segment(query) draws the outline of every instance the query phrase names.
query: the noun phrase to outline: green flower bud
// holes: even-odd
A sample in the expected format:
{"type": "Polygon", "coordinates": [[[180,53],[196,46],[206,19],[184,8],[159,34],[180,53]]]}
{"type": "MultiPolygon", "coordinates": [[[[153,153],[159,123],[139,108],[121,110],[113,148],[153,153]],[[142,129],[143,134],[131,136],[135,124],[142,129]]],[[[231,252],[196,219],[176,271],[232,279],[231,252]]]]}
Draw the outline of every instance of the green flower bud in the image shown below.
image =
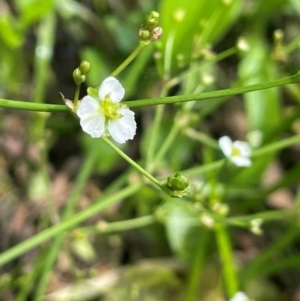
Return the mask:
{"type": "Polygon", "coordinates": [[[79,68],[76,68],[73,73],[73,78],[76,84],[79,85],[82,83],[82,77],[81,79],[82,74],[79,68]]]}
{"type": "Polygon", "coordinates": [[[184,176],[179,173],[177,173],[173,176],[169,176],[167,180],[167,186],[168,186],[170,190],[175,191],[180,191],[184,190],[189,186],[189,182],[188,178],[184,176]]]}
{"type": "Polygon", "coordinates": [[[151,36],[151,32],[148,30],[144,29],[140,29],[139,34],[140,40],[145,41],[150,40],[151,36]]]}
{"type": "Polygon", "coordinates": [[[143,27],[150,29],[152,29],[158,24],[159,20],[159,13],[155,11],[151,11],[148,15],[146,15],[144,23],[144,25],[143,27]]]}
{"type": "Polygon", "coordinates": [[[189,192],[188,190],[189,182],[188,178],[184,176],[179,173],[177,173],[173,176],[169,176],[166,182],[165,181],[161,188],[171,196],[173,197],[180,198],[187,195],[189,192]]]}
{"type": "Polygon", "coordinates": [[[81,83],[86,81],[86,74],[85,76],[84,74],[80,76],[81,80],[81,83]]]}
{"type": "Polygon", "coordinates": [[[87,74],[88,74],[91,68],[91,64],[86,60],[85,60],[81,62],[79,68],[82,74],[86,75],[87,74]]]}

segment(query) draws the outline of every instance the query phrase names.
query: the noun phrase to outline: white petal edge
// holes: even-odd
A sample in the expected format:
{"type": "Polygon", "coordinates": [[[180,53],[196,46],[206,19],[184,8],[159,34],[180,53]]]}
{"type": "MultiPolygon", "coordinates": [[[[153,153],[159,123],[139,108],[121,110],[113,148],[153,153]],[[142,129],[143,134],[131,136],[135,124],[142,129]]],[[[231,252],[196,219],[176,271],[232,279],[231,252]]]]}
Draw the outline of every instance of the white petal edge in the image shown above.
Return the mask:
{"type": "Polygon", "coordinates": [[[88,133],[92,138],[98,138],[102,136],[105,131],[105,118],[104,118],[99,114],[94,114],[88,118],[80,120],[80,124],[84,132],[88,133]]]}
{"type": "Polygon", "coordinates": [[[235,148],[239,149],[241,153],[241,156],[245,156],[246,157],[250,156],[252,151],[251,152],[251,147],[248,145],[250,144],[244,141],[234,141],[232,145],[235,148]]]}
{"type": "Polygon", "coordinates": [[[232,146],[233,144],[231,139],[228,136],[225,136],[221,137],[218,141],[218,143],[222,151],[226,157],[230,157],[231,155],[232,150],[232,146]]]}
{"type": "Polygon", "coordinates": [[[99,103],[93,98],[90,96],[88,95],[84,97],[80,103],[76,113],[80,119],[84,119],[88,118],[93,115],[97,112],[99,107],[99,103]]]}
{"type": "Polygon", "coordinates": [[[136,131],[137,126],[135,120],[134,116],[134,112],[128,109],[119,109],[118,112],[123,115],[121,118],[113,121],[109,121],[108,126],[108,130],[111,136],[116,142],[120,143],[124,143],[128,140],[132,140],[134,138],[136,131]]]}
{"type": "Polygon", "coordinates": [[[249,300],[248,296],[245,293],[241,292],[237,292],[229,301],[249,301],[249,300]]]}
{"type": "Polygon", "coordinates": [[[107,77],[102,83],[99,89],[99,98],[102,100],[104,100],[107,95],[110,94],[110,98],[112,102],[116,103],[120,102],[123,98],[125,94],[125,90],[121,84],[116,78],[112,77],[107,77]]]}
{"type": "Polygon", "coordinates": [[[248,167],[252,165],[252,161],[247,157],[234,157],[234,156],[229,158],[236,166],[241,167],[248,167]]]}

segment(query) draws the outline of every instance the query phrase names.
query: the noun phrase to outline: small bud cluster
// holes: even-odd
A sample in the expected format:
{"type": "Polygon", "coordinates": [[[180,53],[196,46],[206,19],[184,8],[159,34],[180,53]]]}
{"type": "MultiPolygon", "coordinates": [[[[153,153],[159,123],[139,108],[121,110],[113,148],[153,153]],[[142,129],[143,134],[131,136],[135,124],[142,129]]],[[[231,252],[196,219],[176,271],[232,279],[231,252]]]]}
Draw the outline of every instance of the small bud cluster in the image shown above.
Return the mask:
{"type": "Polygon", "coordinates": [[[157,26],[159,21],[159,13],[155,11],[151,11],[145,18],[144,23],[143,22],[141,29],[140,27],[139,34],[140,42],[148,44],[159,39],[161,37],[162,33],[162,28],[157,26]]]}
{"type": "Polygon", "coordinates": [[[86,75],[90,72],[91,66],[89,62],[85,60],[81,62],[79,67],[74,70],[73,74],[73,78],[76,84],[79,85],[84,82],[86,81],[86,75]]]}
{"type": "Polygon", "coordinates": [[[187,189],[189,185],[189,181],[188,178],[182,175],[180,174],[182,173],[175,173],[177,174],[168,177],[166,182],[163,185],[164,190],[168,192],[172,197],[177,197],[179,198],[184,196],[188,194],[188,190],[187,189]]]}

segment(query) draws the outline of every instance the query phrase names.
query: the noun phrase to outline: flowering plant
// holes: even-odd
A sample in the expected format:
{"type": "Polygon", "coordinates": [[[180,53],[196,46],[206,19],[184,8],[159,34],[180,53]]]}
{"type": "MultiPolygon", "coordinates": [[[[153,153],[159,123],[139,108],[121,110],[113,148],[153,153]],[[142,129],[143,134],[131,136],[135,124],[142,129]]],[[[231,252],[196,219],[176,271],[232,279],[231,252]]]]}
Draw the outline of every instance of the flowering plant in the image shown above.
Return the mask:
{"type": "Polygon", "coordinates": [[[250,157],[251,153],[251,149],[248,143],[243,141],[235,141],[233,142],[228,136],[224,136],[219,139],[219,145],[222,151],[227,158],[237,166],[243,166],[247,167],[251,165],[252,163],[249,157],[250,157]]]}
{"type": "Polygon", "coordinates": [[[80,120],[80,124],[84,132],[88,133],[91,137],[96,138],[103,136],[101,135],[111,136],[117,143],[123,143],[135,136],[136,130],[136,123],[134,117],[134,113],[125,106],[120,104],[120,102],[123,98],[125,94],[125,90],[119,81],[113,77],[107,77],[102,83],[99,89],[98,95],[98,99],[95,98],[89,95],[85,96],[80,103],[76,112],[80,120]]]}

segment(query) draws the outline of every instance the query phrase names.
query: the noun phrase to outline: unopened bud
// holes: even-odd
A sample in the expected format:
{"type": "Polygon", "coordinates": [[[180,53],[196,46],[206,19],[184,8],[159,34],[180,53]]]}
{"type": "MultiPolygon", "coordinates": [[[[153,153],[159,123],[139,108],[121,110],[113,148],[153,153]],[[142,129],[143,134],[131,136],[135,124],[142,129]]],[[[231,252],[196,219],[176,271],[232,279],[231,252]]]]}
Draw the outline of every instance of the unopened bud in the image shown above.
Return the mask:
{"type": "Polygon", "coordinates": [[[189,184],[189,182],[188,178],[184,176],[179,173],[177,173],[173,176],[169,176],[167,180],[167,184],[170,189],[174,191],[183,190],[187,188],[189,184]]]}
{"type": "Polygon", "coordinates": [[[151,33],[151,41],[155,41],[159,39],[161,36],[163,32],[162,28],[160,27],[155,27],[151,33]]]}
{"type": "Polygon", "coordinates": [[[170,196],[180,198],[188,194],[189,193],[188,190],[189,182],[188,178],[184,176],[179,173],[177,173],[173,176],[169,176],[167,180],[163,185],[162,187],[164,191],[166,191],[170,196]]]}
{"type": "Polygon", "coordinates": [[[155,11],[151,11],[150,13],[146,15],[145,20],[143,26],[144,27],[149,29],[153,29],[158,23],[159,19],[159,13],[155,11]]]}
{"type": "Polygon", "coordinates": [[[257,235],[261,235],[263,232],[261,228],[262,222],[263,224],[263,219],[259,218],[258,218],[251,220],[250,225],[250,229],[253,234],[257,235]]]}
{"type": "Polygon", "coordinates": [[[139,34],[140,39],[144,41],[150,40],[151,36],[151,34],[149,30],[144,29],[140,29],[139,34]]]}
{"type": "Polygon", "coordinates": [[[76,84],[79,85],[82,83],[82,77],[81,79],[82,74],[79,68],[76,68],[73,73],[73,78],[76,84]]]}
{"type": "Polygon", "coordinates": [[[246,52],[250,50],[250,46],[245,38],[242,37],[238,39],[237,46],[238,50],[245,52],[246,52]]]}
{"type": "Polygon", "coordinates": [[[91,64],[86,60],[85,60],[81,62],[79,68],[82,74],[86,75],[87,74],[88,74],[91,68],[91,64]]]}

